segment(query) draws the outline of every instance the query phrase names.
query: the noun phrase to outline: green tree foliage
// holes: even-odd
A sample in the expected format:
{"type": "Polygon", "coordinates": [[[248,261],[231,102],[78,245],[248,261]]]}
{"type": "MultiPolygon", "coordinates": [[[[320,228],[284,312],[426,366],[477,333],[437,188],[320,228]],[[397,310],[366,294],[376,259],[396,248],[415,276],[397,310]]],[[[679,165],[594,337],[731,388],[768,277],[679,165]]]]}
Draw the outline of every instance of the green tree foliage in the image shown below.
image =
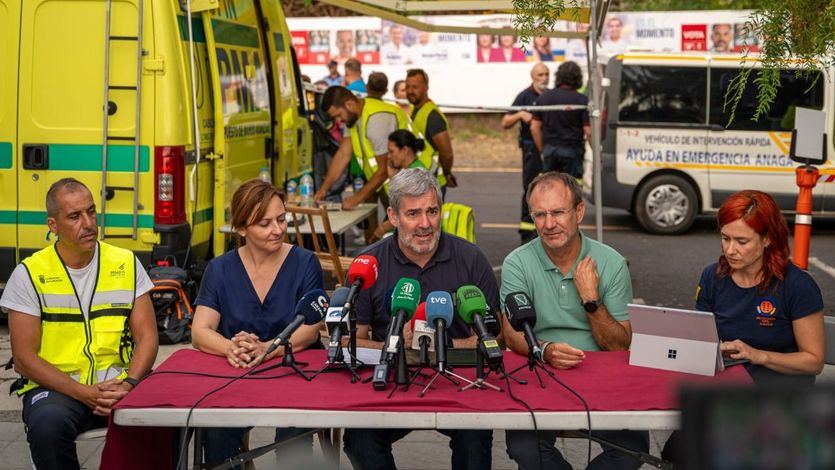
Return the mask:
{"type": "Polygon", "coordinates": [[[688,10],[720,10],[743,9],[754,9],[759,7],[764,2],[761,0],[614,0],[611,5],[611,10],[616,11],[665,11],[688,10]]]}

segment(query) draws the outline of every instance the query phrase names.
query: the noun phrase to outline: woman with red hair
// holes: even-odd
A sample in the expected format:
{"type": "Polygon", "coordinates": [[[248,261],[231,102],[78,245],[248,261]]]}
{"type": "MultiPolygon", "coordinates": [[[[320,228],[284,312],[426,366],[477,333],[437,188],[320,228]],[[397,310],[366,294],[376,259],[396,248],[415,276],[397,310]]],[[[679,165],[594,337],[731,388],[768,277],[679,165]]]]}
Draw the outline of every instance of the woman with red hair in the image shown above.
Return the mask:
{"type": "Polygon", "coordinates": [[[747,359],[746,367],[757,384],[777,380],[811,385],[823,368],[825,347],[822,296],[819,288],[810,275],[789,261],[788,227],[773,198],[762,191],[743,190],[730,196],[719,209],[717,220],[721,236],[722,254],[717,263],[709,266],[703,271],[696,294],[696,309],[714,313],[723,353],[733,359],[747,359]]]}
{"type": "MultiPolygon", "coordinates": [[[[756,384],[788,382],[794,385],[813,385],[816,377],[823,369],[825,345],[822,296],[819,288],[810,275],[789,261],[788,227],[773,198],[762,191],[744,190],[729,196],[718,211],[717,218],[721,238],[722,254],[717,262],[704,268],[696,293],[696,309],[714,313],[723,354],[733,359],[746,360],[745,366],[756,384]]],[[[678,464],[683,463],[683,443],[678,432],[674,432],[665,444],[661,457],[678,464]]]]}

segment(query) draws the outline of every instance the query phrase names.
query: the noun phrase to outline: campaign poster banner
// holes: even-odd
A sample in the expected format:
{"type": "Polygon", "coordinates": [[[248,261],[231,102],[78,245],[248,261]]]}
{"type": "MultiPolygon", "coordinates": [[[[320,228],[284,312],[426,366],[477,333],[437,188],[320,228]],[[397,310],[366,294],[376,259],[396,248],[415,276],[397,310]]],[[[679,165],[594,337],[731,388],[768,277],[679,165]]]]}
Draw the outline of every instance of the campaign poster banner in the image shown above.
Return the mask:
{"type": "Polygon", "coordinates": [[[299,64],[308,64],[310,59],[309,40],[309,31],[291,31],[291,42],[295,50],[299,64]]]}

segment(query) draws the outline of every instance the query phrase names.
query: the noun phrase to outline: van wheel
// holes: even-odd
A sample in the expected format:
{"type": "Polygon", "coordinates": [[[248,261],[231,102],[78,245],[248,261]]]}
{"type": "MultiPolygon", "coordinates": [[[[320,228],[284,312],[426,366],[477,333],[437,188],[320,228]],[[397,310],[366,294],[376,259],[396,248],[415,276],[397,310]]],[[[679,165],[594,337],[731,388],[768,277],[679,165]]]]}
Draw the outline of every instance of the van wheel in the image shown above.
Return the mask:
{"type": "Polygon", "coordinates": [[[667,174],[654,177],[642,185],[637,195],[633,209],[637,220],[644,229],[652,233],[661,234],[680,234],[686,232],[693,224],[697,211],[698,202],[695,189],[688,181],[681,177],[667,174]]]}

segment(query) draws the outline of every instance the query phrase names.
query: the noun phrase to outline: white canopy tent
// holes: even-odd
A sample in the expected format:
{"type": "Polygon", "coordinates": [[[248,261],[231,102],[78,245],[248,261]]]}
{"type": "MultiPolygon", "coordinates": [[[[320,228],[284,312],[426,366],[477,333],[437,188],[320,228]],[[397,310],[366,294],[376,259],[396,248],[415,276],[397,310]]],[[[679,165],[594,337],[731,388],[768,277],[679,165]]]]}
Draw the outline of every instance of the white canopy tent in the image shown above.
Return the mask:
{"type": "MultiPolygon", "coordinates": [[[[421,31],[432,32],[445,32],[463,34],[492,34],[497,35],[510,34],[515,35],[519,32],[513,28],[496,28],[429,24],[411,15],[431,16],[427,12],[443,12],[449,14],[454,12],[515,13],[514,3],[510,0],[318,0],[324,3],[360,13],[367,16],[372,16],[398,23],[421,31]]],[[[571,0],[563,0],[565,7],[555,19],[586,23],[590,26],[588,32],[568,31],[535,31],[536,36],[589,39],[589,83],[587,88],[590,96],[588,109],[591,129],[591,143],[593,162],[593,193],[595,205],[596,240],[603,242],[601,169],[600,115],[601,79],[597,62],[597,52],[599,37],[609,6],[609,0],[577,0],[576,4],[571,0]]]]}

